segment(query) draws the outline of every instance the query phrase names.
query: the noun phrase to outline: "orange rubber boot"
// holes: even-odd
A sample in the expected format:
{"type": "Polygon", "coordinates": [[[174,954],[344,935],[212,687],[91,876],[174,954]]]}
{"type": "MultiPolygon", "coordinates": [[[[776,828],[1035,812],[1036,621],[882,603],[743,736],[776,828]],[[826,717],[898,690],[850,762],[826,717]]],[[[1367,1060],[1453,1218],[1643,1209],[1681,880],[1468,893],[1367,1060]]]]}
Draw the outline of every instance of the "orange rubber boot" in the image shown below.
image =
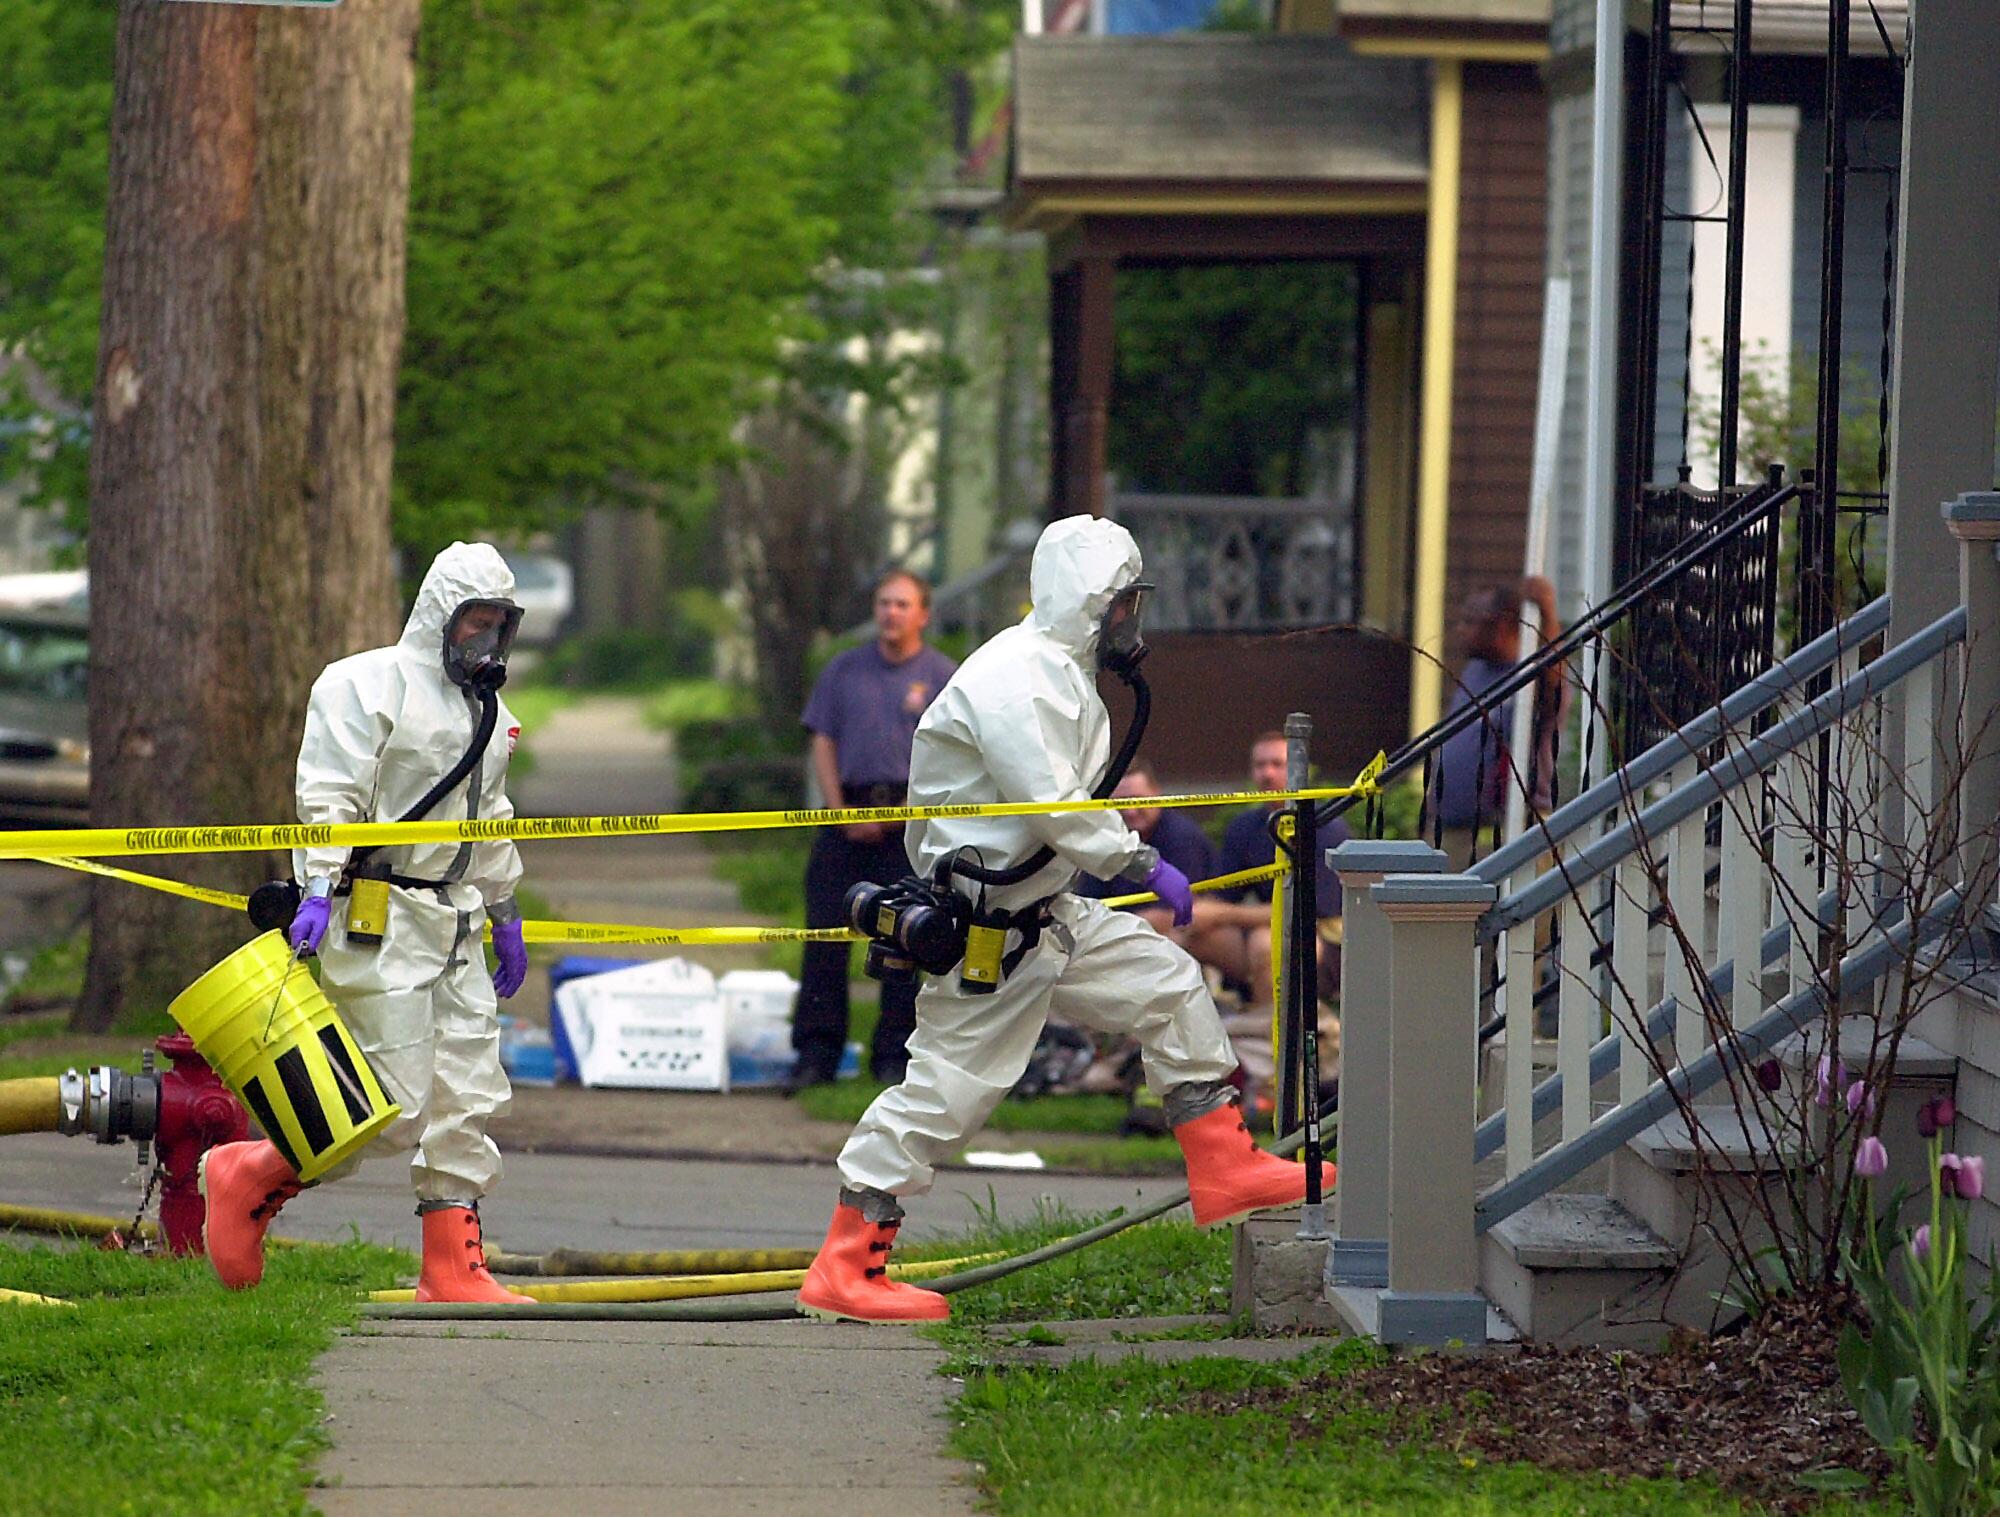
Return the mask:
{"type": "Polygon", "coordinates": [[[835,1208],[828,1234],[798,1294],[798,1305],[806,1316],[823,1321],[849,1320],[872,1323],[940,1321],[949,1317],[949,1304],[943,1294],[887,1279],[888,1258],[901,1219],[870,1222],[860,1207],[843,1198],[835,1208]]]}
{"type": "Polygon", "coordinates": [[[484,1260],[481,1230],[476,1208],[470,1205],[450,1205],[422,1213],[423,1250],[421,1272],[415,1292],[418,1303],[533,1304],[532,1298],[506,1290],[489,1274],[484,1260]]]}
{"type": "Polygon", "coordinates": [[[217,1146],[204,1153],[198,1165],[198,1189],[204,1201],[203,1247],[219,1279],[231,1289],[243,1289],[260,1283],[264,1269],[264,1237],[270,1224],[284,1204],[302,1189],[293,1169],[270,1141],[246,1141],[217,1146]]]}
{"type": "MultiPolygon", "coordinates": [[[[1306,1176],[1303,1166],[1282,1160],[1259,1148],[1235,1106],[1223,1106],[1172,1129],[1184,1155],[1195,1222],[1201,1228],[1222,1226],[1242,1220],[1256,1211],[1296,1206],[1305,1200],[1306,1176]]],[[[1325,1183],[1330,1187],[1334,1179],[1333,1166],[1326,1166],[1325,1183]]]]}

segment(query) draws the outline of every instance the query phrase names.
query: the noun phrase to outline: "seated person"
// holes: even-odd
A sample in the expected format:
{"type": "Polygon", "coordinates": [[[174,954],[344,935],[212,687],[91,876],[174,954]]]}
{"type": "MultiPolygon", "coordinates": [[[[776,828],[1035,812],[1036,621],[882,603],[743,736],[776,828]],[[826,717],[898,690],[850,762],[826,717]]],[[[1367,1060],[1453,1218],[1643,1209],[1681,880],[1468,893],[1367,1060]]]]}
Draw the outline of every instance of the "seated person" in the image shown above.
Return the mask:
{"type": "MultiPolygon", "coordinates": [[[[1218,957],[1232,960],[1225,972],[1247,988],[1246,1011],[1261,1008],[1268,1017],[1271,985],[1270,880],[1224,892],[1216,920],[1217,935],[1234,933],[1234,940],[1214,944],[1218,957]]],[[[1339,953],[1342,900],[1338,875],[1326,866],[1325,851],[1349,840],[1352,834],[1344,819],[1334,817],[1321,823],[1315,852],[1317,909],[1320,922],[1319,993],[1322,1000],[1337,1001],[1339,992],[1339,953]]],[[[1271,865],[1276,851],[1269,824],[1282,803],[1271,803],[1241,812],[1227,824],[1217,870],[1225,874],[1271,865]]],[[[1259,791],[1281,791],[1285,788],[1286,740],[1281,732],[1268,732],[1257,738],[1251,751],[1251,785],[1259,791]]]]}
{"type": "MultiPolygon", "coordinates": [[[[1275,1066],[1271,1051],[1272,985],[1271,880],[1222,892],[1212,909],[1206,939],[1188,944],[1197,957],[1217,964],[1246,994],[1241,1010],[1223,1021],[1252,1080],[1267,1081],[1275,1066]]],[[[1338,877],[1326,864],[1325,853],[1352,836],[1344,819],[1332,818],[1320,823],[1315,851],[1317,912],[1319,917],[1318,992],[1319,1002],[1337,1004],[1339,995],[1342,897],[1338,877]]],[[[1273,802],[1238,813],[1227,826],[1216,868],[1222,875],[1270,865],[1276,856],[1270,821],[1284,803],[1273,802]]],[[[1285,789],[1287,744],[1282,732],[1260,734],[1251,750],[1251,785],[1262,792],[1285,789]]],[[[1338,1063],[1339,1027],[1337,1019],[1323,1010],[1318,1024],[1322,1075],[1330,1078],[1338,1063]]]]}

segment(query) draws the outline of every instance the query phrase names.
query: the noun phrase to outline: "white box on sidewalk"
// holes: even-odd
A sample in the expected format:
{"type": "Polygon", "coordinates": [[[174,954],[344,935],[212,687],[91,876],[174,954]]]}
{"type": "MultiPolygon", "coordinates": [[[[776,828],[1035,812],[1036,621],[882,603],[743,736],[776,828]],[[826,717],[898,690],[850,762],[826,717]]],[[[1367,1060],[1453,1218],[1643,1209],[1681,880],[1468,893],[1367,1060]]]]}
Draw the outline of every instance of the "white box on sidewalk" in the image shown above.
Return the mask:
{"type": "Polygon", "coordinates": [[[586,1087],[604,1087],[726,1091],[729,1087],[727,1018],[714,976],[698,965],[674,958],[570,981],[556,991],[556,1000],[577,1055],[579,1082],[586,1087]]]}

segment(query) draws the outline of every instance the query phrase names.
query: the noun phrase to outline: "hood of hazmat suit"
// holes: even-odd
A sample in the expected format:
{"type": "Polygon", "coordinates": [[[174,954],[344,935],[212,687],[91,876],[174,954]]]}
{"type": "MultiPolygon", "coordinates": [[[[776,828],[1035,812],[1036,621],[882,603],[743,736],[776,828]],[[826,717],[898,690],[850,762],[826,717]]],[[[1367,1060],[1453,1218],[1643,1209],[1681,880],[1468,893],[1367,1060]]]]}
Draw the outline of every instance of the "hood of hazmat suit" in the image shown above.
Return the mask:
{"type": "MultiPolygon", "coordinates": [[[[482,710],[478,696],[454,682],[444,666],[445,627],[467,601],[510,601],[515,581],[502,556],[490,544],[457,542],[441,551],[425,575],[399,642],[336,661],[323,671],[312,689],[295,781],[299,820],[307,824],[397,820],[468,751],[482,710]]],[[[510,900],[521,869],[512,841],[386,847],[373,856],[404,876],[449,882],[455,902],[469,908],[510,900]]],[[[502,702],[490,743],[468,778],[430,808],[427,820],[509,818],[514,812],[504,790],[505,770],[519,734],[518,722],[502,702]]],[[[350,851],[343,846],[295,851],[295,871],[301,882],[342,873],[350,851]]]]}
{"type": "MultiPolygon", "coordinates": [[[[1024,621],[994,636],[965,661],[919,722],[912,753],[909,796],[911,805],[1086,800],[1109,767],[1111,724],[1095,683],[1096,645],[1105,610],[1141,576],[1142,556],[1129,531],[1115,522],[1078,515],[1055,521],[1041,534],[1031,562],[1031,609],[1024,621]]],[[[1080,871],[1102,878],[1145,879],[1158,855],[1110,810],[1015,818],[950,818],[910,824],[905,843],[914,867],[927,876],[951,853],[966,847],[970,860],[996,870],[1021,862],[1045,845],[1055,850],[1056,859],[1022,883],[987,890],[987,905],[1013,910],[1068,888],[1080,871]]],[[[960,877],[955,887],[976,899],[980,887],[960,877]]]]}

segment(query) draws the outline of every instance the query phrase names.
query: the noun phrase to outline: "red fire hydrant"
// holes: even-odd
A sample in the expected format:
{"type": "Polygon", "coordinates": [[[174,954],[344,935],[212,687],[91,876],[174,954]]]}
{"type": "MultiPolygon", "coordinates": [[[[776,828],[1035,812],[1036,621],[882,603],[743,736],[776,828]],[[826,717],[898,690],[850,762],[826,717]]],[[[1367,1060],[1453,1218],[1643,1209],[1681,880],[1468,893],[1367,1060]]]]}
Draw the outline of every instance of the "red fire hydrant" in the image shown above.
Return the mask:
{"type": "Polygon", "coordinates": [[[196,1180],[201,1158],[211,1147],[248,1138],[248,1116],[243,1106],[200,1055],[186,1033],[178,1032],[158,1038],[155,1046],[172,1065],[159,1079],[157,1128],[154,1137],[163,1174],[160,1204],[160,1230],[168,1249],[175,1254],[201,1254],[204,1205],[196,1180]]]}

